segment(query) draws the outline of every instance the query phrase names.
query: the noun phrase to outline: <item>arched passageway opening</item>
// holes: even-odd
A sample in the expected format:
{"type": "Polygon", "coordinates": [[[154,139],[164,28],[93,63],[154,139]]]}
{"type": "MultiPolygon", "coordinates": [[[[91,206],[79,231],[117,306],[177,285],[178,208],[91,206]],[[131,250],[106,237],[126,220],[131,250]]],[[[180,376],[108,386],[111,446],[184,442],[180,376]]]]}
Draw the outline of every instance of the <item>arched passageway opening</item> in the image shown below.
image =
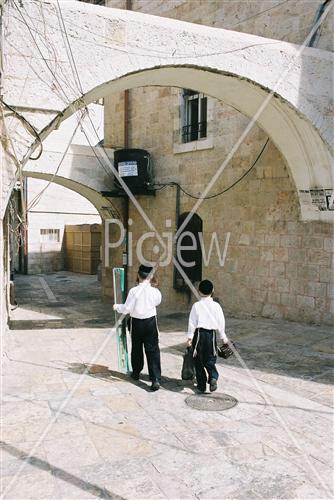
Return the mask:
{"type": "Polygon", "coordinates": [[[24,260],[21,270],[14,265],[12,278],[13,278],[16,308],[12,310],[10,323],[12,328],[32,328],[38,324],[40,328],[73,327],[88,322],[108,325],[111,320],[111,314],[103,305],[101,276],[102,238],[103,230],[101,217],[98,211],[87,198],[59,184],[39,178],[26,177],[26,190],[27,214],[24,238],[24,247],[20,252],[24,260]]]}
{"type": "MultiPolygon", "coordinates": [[[[312,285],[304,282],[302,292],[291,286],[291,281],[298,281],[298,276],[287,276],[285,261],[293,258],[304,259],[299,265],[308,266],[300,249],[304,243],[304,235],[288,234],[299,228],[300,221],[316,221],[329,222],[333,218],[328,208],[322,209],[317,200],[312,200],[312,191],[332,190],[331,151],[331,137],[327,110],[332,98],[331,91],[330,55],[326,52],[253,36],[168,20],[156,18],[139,14],[92,7],[87,5],[78,6],[77,2],[67,2],[62,12],[65,26],[68,31],[68,41],[59,42],[58,11],[54,4],[46,4],[48,24],[44,29],[50,43],[54,48],[60,65],[58,74],[49,74],[34,47],[30,52],[30,65],[34,74],[43,68],[47,75],[45,80],[39,83],[41,91],[37,97],[34,92],[36,80],[35,75],[25,83],[26,110],[32,110],[42,140],[66,118],[89,103],[109,94],[145,86],[184,88],[200,92],[224,102],[249,117],[250,123],[245,126],[245,135],[253,123],[257,123],[279,150],[278,159],[282,158],[290,173],[284,193],[263,192],[263,199],[275,201],[264,216],[263,207],[257,207],[257,199],[249,197],[246,209],[238,203],[239,220],[249,223],[249,233],[240,231],[237,242],[239,255],[243,255],[247,247],[254,245],[259,248],[242,257],[254,259],[249,272],[266,273],[267,283],[278,282],[271,265],[255,267],[260,259],[279,260],[285,281],[280,282],[278,294],[300,294],[300,308],[309,302],[303,298],[312,285]],[[262,247],[269,243],[260,238],[258,224],[256,234],[252,234],[252,220],[248,220],[249,213],[265,220],[276,233],[267,240],[281,248],[279,255],[273,250],[268,256],[262,247]],[[71,62],[75,61],[76,72],[59,86],[60,71],[66,74],[70,44],[71,62]],[[292,201],[290,213],[285,215],[284,227],[279,234],[279,220],[284,199],[292,201]],[[80,57],[83,51],[95,61],[94,71],[86,72],[86,60],[80,57]],[[103,36],[103,43],[96,43],[95,35],[97,23],[100,30],[104,27],[108,37],[103,36]],[[317,74],[321,73],[323,77],[319,88],[317,74]],[[50,99],[46,110],[45,101],[46,94],[50,99]],[[52,84],[56,91],[50,95],[52,84]],[[295,189],[291,192],[291,178],[295,189]],[[290,247],[297,250],[295,256],[290,247]]],[[[22,82],[15,79],[17,68],[31,70],[16,44],[17,33],[22,31],[22,23],[16,22],[10,34],[11,49],[17,52],[13,73],[14,90],[6,94],[11,104],[11,97],[22,92],[22,82]]],[[[43,22],[37,1],[28,5],[31,16],[43,22]]],[[[252,295],[258,312],[266,299],[258,293],[252,295]]],[[[248,276],[247,287],[259,286],[260,279],[248,276]]],[[[232,265],[231,272],[241,273],[242,265],[248,273],[247,264],[232,265]]],[[[285,303],[273,308],[270,314],[287,307],[288,298],[284,296],[285,303]]],[[[316,299],[313,295],[310,303],[314,308],[316,299]]],[[[30,152],[37,146],[30,141],[30,152]]],[[[249,302],[248,290],[245,296],[245,304],[249,302]]],[[[260,184],[259,179],[253,179],[254,184],[260,184]]],[[[323,261],[328,266],[327,253],[323,261]]],[[[227,225],[233,219],[226,217],[227,225]]],[[[246,136],[241,133],[240,142],[246,136]]],[[[276,189],[272,180],[272,192],[276,189]]],[[[268,224],[263,231],[268,233],[268,224]]],[[[312,259],[317,259],[313,251],[312,259]]]]}

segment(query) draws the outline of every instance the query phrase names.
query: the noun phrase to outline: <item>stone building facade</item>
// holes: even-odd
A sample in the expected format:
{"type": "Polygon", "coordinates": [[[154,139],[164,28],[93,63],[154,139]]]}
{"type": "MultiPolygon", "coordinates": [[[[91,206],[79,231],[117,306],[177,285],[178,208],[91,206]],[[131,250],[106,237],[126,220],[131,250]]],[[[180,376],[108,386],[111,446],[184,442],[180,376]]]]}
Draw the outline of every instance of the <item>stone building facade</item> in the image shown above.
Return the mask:
{"type": "MultiPolygon", "coordinates": [[[[151,153],[155,167],[155,182],[176,183],[193,196],[201,196],[210,178],[228,159],[233,145],[263,102],[270,103],[257,118],[263,129],[252,127],[208,194],[216,194],[232,185],[228,192],[199,204],[197,212],[202,221],[205,243],[215,230],[222,244],[229,238],[224,268],[212,259],[202,275],[215,278],[216,291],[229,313],[250,314],[329,323],[332,319],[332,274],[331,253],[333,212],[324,198],[313,201],[311,193],[333,191],[330,162],[332,137],[330,133],[331,79],[331,0],[322,2],[294,1],[247,2],[229,1],[104,2],[114,7],[131,8],[133,12],[73,1],[63,2],[61,6],[73,61],[65,43],[56,4],[33,0],[24,5],[31,19],[44,24],[41,42],[51,47],[57,75],[39,54],[28,20],[24,25],[13,13],[14,5],[9,2],[4,3],[5,25],[4,61],[12,60],[3,73],[3,115],[1,217],[4,229],[4,245],[0,245],[1,275],[1,316],[5,317],[3,297],[8,283],[8,199],[22,171],[24,175],[57,182],[85,196],[95,207],[103,220],[113,215],[117,205],[122,219],[127,219],[125,202],[102,195],[111,188],[109,150],[99,150],[100,156],[91,151],[89,164],[74,161],[73,154],[57,169],[61,157],[46,151],[36,160],[49,133],[79,109],[79,121],[85,116],[85,105],[105,97],[106,111],[105,144],[111,148],[132,147],[145,148],[151,153]],[[182,89],[200,90],[207,94],[206,133],[184,144],[181,134],[185,112],[185,97],[182,89]],[[304,47],[299,44],[325,13],[327,17],[308,42],[325,50],[304,47]],[[237,182],[255,162],[254,168],[241,181],[237,182]],[[147,15],[142,12],[175,18],[170,19],[147,15]],[[328,205],[324,211],[318,210],[323,201],[328,205]],[[205,25],[179,22],[177,18],[205,25]],[[74,59],[77,71],[71,71],[74,59]],[[94,61],[87,71],[87,61],[94,61]],[[28,162],[32,152],[37,156],[28,162]]],[[[197,201],[182,192],[178,205],[176,188],[171,186],[160,190],[155,197],[139,197],[140,202],[160,233],[170,223],[172,233],[176,231],[176,212],[187,213],[197,201]]],[[[165,311],[187,310],[188,293],[173,290],[174,271],[171,265],[159,270],[165,311]]],[[[105,298],[112,300],[111,266],[122,265],[122,247],[103,274],[105,298]]],[[[134,244],[139,242],[147,228],[131,204],[128,215],[133,219],[132,238],[134,244]]],[[[146,257],[158,259],[159,247],[152,238],[145,243],[146,257]]],[[[135,278],[135,261],[129,273],[129,286],[135,278]]],[[[96,134],[92,133],[90,141],[94,150],[96,134]]]]}
{"type": "MultiPolygon", "coordinates": [[[[255,166],[246,177],[224,194],[202,202],[196,212],[202,220],[205,248],[209,247],[212,233],[216,231],[221,248],[230,234],[224,266],[219,265],[217,254],[213,253],[209,266],[202,269],[202,277],[214,280],[216,293],[228,314],[255,316],[332,324],[334,309],[333,272],[333,224],[324,222],[302,222],[296,189],[284,159],[269,136],[269,141],[255,166]]],[[[250,120],[235,109],[207,95],[207,132],[205,138],[184,143],[182,137],[183,89],[165,87],[143,87],[105,97],[105,145],[113,148],[125,147],[124,136],[126,131],[127,147],[147,149],[153,158],[156,183],[177,182],[189,193],[199,197],[211,178],[224,161],[250,120]]],[[[232,1],[135,0],[131,2],[108,0],[106,6],[118,8],[130,8],[135,11],[263,36],[272,39],[302,44],[312,28],[322,3],[317,1],[232,1]]],[[[256,160],[268,137],[256,124],[251,130],[210,190],[209,195],[221,192],[242,176],[256,160]]],[[[173,231],[178,226],[175,219],[176,189],[171,186],[159,191],[155,197],[141,196],[137,198],[160,234],[166,229],[166,220],[171,220],[173,231]]],[[[159,268],[159,279],[164,298],[162,309],[167,312],[189,309],[189,294],[173,289],[173,265],[159,268]]],[[[331,24],[333,20],[333,9],[315,35],[317,47],[332,51],[331,24]]],[[[133,248],[144,231],[151,231],[131,203],[128,216],[134,221],[131,227],[133,248]]],[[[152,238],[145,243],[145,256],[150,260],[159,259],[158,241],[152,238]]],[[[180,214],[189,212],[197,201],[181,192],[180,201],[180,214]]],[[[110,283],[110,268],[104,271],[104,283],[106,298],[112,294],[110,283]]],[[[137,262],[134,258],[133,266],[129,267],[129,285],[135,280],[137,262]]],[[[119,265],[120,253],[114,259],[119,265]]],[[[195,81],[192,90],[197,90],[195,81]]]]}

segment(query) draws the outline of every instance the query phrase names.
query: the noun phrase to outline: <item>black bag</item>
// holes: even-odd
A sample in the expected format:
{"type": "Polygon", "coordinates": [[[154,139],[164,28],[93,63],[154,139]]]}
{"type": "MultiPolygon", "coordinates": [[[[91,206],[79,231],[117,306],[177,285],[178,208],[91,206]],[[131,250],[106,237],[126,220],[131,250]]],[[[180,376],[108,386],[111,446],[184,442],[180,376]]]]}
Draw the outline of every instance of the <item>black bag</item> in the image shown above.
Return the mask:
{"type": "Polygon", "coordinates": [[[187,347],[187,348],[183,356],[183,363],[182,367],[181,376],[182,380],[190,380],[194,379],[195,375],[194,361],[193,358],[193,351],[191,347],[187,347]]]}
{"type": "Polygon", "coordinates": [[[233,355],[233,352],[228,343],[223,344],[217,348],[218,356],[222,358],[226,359],[232,355],[233,355]]]}

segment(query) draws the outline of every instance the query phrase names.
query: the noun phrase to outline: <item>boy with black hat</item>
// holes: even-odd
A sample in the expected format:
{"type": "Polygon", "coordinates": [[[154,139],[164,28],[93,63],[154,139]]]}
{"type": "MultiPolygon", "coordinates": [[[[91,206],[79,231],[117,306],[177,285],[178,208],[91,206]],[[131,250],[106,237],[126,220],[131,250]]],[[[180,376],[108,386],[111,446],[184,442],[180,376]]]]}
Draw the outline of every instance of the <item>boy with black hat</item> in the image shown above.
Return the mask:
{"type": "Polygon", "coordinates": [[[151,389],[155,391],[160,388],[161,376],[161,369],[158,330],[156,314],[156,308],[161,302],[161,292],[150,283],[153,281],[153,268],[145,265],[140,265],[138,271],[138,284],[129,291],[125,304],[116,304],[112,307],[120,314],[130,314],[130,329],[132,341],[131,359],[132,371],[131,377],[135,380],[139,380],[139,377],[144,365],[143,346],[145,351],[150,379],[152,383],[151,389]]]}
{"type": "Polygon", "coordinates": [[[199,285],[199,292],[201,299],[193,304],[189,317],[188,332],[188,345],[193,347],[193,353],[196,373],[197,385],[197,390],[203,394],[206,390],[206,384],[209,383],[211,393],[217,389],[217,382],[219,375],[216,368],[217,352],[217,347],[216,332],[218,332],[219,337],[225,343],[229,342],[225,332],[225,320],[223,311],[220,305],[212,299],[212,295],[214,290],[213,283],[208,280],[202,280],[199,285]]]}

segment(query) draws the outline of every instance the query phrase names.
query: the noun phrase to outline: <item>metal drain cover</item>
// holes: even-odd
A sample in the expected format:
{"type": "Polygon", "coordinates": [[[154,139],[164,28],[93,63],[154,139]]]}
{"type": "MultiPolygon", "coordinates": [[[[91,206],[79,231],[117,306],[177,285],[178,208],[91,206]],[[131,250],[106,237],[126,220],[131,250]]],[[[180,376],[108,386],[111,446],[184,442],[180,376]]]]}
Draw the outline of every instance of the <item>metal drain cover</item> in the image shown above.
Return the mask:
{"type": "Polygon", "coordinates": [[[227,394],[204,394],[202,395],[192,395],[187,397],[185,401],[187,405],[195,409],[205,411],[220,411],[227,410],[237,405],[238,402],[236,398],[227,394]]]}

